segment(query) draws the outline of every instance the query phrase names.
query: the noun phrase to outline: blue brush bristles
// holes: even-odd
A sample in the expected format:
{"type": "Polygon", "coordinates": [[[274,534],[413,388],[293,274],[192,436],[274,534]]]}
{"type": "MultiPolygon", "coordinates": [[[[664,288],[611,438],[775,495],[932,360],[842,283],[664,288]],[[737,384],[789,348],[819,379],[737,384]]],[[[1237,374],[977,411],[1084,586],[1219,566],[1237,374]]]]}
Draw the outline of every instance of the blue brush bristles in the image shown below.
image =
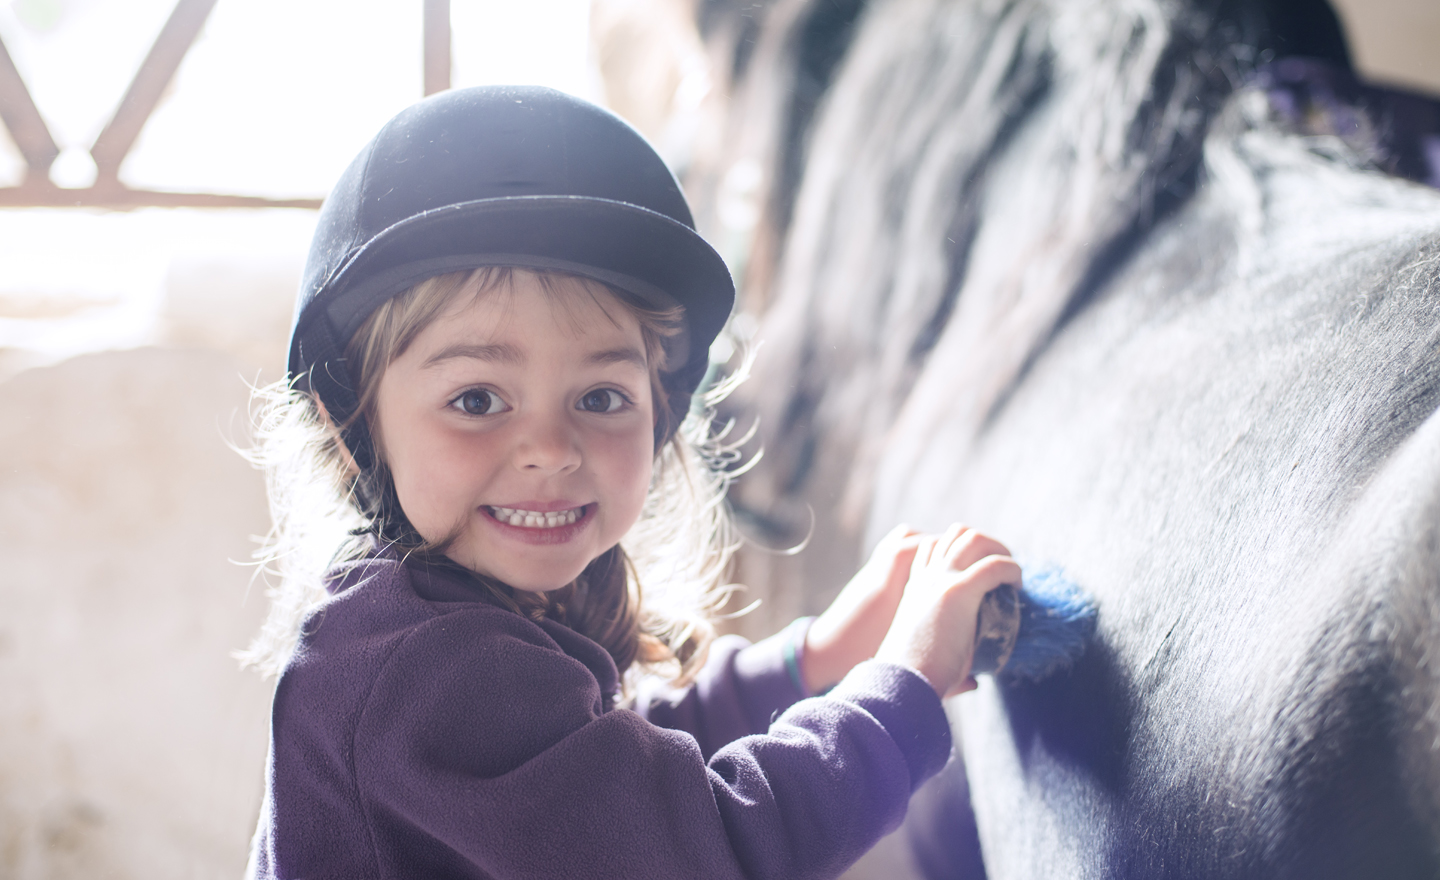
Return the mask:
{"type": "Polygon", "coordinates": [[[1005,682],[1038,681],[1069,667],[1082,655],[1096,628],[1097,608],[1093,600],[1056,565],[1022,566],[1023,585],[1020,594],[1020,625],[1013,652],[998,674],[1005,682]]]}

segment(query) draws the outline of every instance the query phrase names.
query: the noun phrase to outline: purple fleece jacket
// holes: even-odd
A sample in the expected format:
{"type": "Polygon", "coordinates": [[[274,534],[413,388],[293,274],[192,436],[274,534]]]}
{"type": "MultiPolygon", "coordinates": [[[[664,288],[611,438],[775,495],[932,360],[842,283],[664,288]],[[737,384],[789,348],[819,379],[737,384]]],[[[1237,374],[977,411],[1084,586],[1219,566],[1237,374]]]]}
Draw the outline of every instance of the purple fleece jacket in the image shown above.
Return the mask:
{"type": "Polygon", "coordinates": [[[480,600],[472,587],[451,573],[381,554],[349,567],[331,582],[336,596],[311,622],[275,693],[266,791],[252,860],[258,878],[493,878],[816,878],[836,876],[900,821],[912,792],[947,761],[951,740],[940,702],[928,684],[909,669],[871,661],[860,665],[824,698],[801,699],[785,670],[779,637],[750,646],[734,636],[719,639],[695,686],[659,699],[642,697],[640,711],[604,709],[619,686],[614,662],[599,645],[554,621],[535,622],[480,600]]]}

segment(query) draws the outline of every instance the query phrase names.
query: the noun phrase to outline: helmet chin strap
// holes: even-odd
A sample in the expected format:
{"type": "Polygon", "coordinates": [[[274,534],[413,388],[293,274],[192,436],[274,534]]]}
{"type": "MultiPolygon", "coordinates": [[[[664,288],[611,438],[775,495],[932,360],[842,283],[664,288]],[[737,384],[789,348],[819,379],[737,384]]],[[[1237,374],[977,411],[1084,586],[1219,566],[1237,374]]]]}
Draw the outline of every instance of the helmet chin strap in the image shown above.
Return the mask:
{"type": "Polygon", "coordinates": [[[338,431],[345,448],[357,469],[363,473],[372,469],[376,462],[373,441],[364,417],[359,412],[359,399],[350,376],[347,359],[343,357],[332,357],[316,362],[295,384],[314,398],[324,418],[338,431]]]}
{"type": "Polygon", "coordinates": [[[341,430],[341,438],[355,465],[363,473],[373,471],[377,460],[374,450],[373,440],[364,416],[357,413],[346,427],[341,430]]]}

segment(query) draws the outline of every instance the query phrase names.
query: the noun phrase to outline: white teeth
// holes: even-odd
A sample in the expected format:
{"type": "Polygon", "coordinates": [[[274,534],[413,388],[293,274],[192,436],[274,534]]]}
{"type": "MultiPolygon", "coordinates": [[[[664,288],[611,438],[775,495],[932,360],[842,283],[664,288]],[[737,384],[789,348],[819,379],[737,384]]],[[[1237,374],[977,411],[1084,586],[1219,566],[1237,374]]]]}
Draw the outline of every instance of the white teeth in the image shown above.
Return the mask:
{"type": "Polygon", "coordinates": [[[499,507],[490,507],[489,509],[497,520],[515,526],[529,528],[554,528],[575,523],[579,518],[584,508],[576,508],[563,511],[541,512],[499,507]]]}

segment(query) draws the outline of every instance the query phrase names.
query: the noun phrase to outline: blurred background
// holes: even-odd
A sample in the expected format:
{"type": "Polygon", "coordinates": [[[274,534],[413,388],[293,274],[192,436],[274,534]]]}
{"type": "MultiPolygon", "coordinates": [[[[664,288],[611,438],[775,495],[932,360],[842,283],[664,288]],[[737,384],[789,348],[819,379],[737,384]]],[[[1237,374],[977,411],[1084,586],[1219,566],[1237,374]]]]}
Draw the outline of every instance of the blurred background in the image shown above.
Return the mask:
{"type": "MultiPolygon", "coordinates": [[[[261,794],[270,684],[238,668],[230,653],[246,643],[264,613],[263,585],[246,564],[269,525],[262,479],[233,450],[248,443],[248,388],[281,377],[291,305],[319,200],[349,160],[390,116],[430,91],[484,83],[539,82],[609,105],[650,137],[688,187],[702,228],[742,279],[760,213],[761,170],[745,158],[749,132],[728,122],[732,49],[755,35],[739,29],[721,52],[699,23],[713,0],[182,0],[0,0],[0,97],[6,129],[0,132],[0,878],[211,878],[241,874],[261,794]]],[[[1440,4],[1432,0],[1345,0],[1338,2],[1361,73],[1378,82],[1440,94],[1440,4]]],[[[807,608],[774,594],[741,628],[760,636],[807,608]]],[[[758,17],[796,5],[779,1],[746,5],[758,17]]],[[[728,359],[729,336],[712,355],[728,359]]]]}

